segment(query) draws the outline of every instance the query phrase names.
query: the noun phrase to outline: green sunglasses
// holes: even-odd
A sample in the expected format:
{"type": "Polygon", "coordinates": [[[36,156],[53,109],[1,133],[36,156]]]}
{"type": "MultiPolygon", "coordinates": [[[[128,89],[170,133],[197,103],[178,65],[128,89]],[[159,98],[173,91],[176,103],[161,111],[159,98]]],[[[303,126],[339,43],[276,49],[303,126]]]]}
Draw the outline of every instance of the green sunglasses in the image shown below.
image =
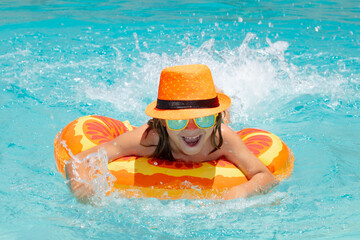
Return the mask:
{"type": "MultiPolygon", "coordinates": [[[[216,115],[212,115],[203,117],[195,118],[193,119],[195,123],[198,128],[205,129],[213,127],[215,124],[218,114],[214,114],[216,115]]],[[[185,119],[187,120],[166,120],[167,127],[172,130],[179,131],[183,129],[188,125],[189,121],[189,119],[185,119]]]]}

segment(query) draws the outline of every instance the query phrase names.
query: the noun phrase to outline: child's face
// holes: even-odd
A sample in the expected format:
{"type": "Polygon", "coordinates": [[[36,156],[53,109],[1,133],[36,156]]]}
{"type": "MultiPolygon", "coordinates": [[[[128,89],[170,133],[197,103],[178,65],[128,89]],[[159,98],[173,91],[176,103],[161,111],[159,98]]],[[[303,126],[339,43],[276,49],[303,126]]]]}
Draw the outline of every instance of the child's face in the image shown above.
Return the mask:
{"type": "Polygon", "coordinates": [[[213,131],[213,127],[205,129],[198,128],[195,123],[193,119],[190,119],[188,125],[183,129],[179,131],[171,130],[166,126],[167,131],[169,136],[171,145],[177,148],[172,150],[178,150],[186,155],[194,155],[200,152],[206,144],[210,144],[210,137],[213,131]]]}

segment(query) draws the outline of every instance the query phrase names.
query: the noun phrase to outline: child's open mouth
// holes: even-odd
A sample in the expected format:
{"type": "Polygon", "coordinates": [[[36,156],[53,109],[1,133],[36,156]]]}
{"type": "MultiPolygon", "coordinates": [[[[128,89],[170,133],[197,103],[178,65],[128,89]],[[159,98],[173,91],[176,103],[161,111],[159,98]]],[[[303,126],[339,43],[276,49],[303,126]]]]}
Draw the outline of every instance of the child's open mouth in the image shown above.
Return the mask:
{"type": "Polygon", "coordinates": [[[196,146],[199,142],[201,138],[201,135],[194,137],[182,137],[182,138],[187,145],[191,147],[192,147],[196,146]]]}

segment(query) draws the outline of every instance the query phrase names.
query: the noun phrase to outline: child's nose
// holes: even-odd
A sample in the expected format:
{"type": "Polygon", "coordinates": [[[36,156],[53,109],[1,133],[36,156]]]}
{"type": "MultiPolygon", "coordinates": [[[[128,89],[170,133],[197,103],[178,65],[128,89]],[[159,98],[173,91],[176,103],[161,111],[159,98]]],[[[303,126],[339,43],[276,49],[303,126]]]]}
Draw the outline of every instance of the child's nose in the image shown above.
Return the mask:
{"type": "Polygon", "coordinates": [[[190,119],[188,125],[186,127],[187,130],[192,130],[197,129],[197,127],[193,119],[190,119]]]}

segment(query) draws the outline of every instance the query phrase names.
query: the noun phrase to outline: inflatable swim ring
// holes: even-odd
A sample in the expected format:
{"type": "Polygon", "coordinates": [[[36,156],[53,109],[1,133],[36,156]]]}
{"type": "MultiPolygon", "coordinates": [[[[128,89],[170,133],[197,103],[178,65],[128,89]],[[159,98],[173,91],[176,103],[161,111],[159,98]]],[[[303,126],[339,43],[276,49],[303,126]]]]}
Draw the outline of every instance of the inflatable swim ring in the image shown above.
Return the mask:
{"type": "MultiPolygon", "coordinates": [[[[109,172],[117,179],[109,185],[116,191],[123,193],[127,197],[140,196],[164,199],[177,199],[181,198],[196,199],[219,199],[227,189],[248,181],[243,173],[232,164],[224,159],[220,159],[215,161],[192,164],[180,162],[174,162],[161,159],[132,156],[120,158],[108,164],[109,172]]],[[[102,116],[86,116],[75,120],[67,125],[63,130],[58,133],[54,141],[54,152],[57,169],[65,176],[64,165],[71,155],[75,155],[90,148],[113,139],[121,134],[134,129],[129,123],[102,116]]],[[[247,146],[267,167],[280,181],[291,174],[294,158],[291,151],[280,138],[269,132],[256,129],[248,128],[237,132],[247,146]]]]}

